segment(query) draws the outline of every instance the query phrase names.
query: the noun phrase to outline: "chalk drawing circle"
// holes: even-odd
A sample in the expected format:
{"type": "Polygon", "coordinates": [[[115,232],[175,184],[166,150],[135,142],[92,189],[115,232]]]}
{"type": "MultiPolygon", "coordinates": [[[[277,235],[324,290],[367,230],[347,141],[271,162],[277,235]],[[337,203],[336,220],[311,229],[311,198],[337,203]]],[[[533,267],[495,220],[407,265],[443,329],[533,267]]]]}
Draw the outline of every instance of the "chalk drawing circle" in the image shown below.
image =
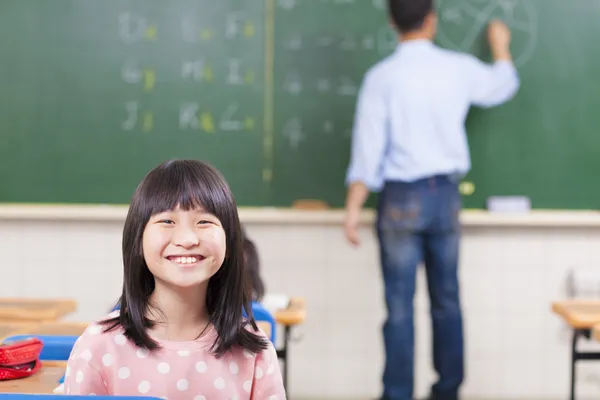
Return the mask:
{"type": "Polygon", "coordinates": [[[440,44],[453,50],[471,52],[477,40],[485,31],[490,20],[495,17],[499,18],[508,24],[511,30],[513,54],[515,65],[523,66],[531,59],[537,45],[538,35],[538,15],[530,0],[496,0],[488,2],[484,2],[473,0],[459,0],[448,6],[448,2],[443,2],[438,10],[439,22],[437,37],[440,44]],[[466,32],[462,31],[460,35],[451,33],[452,27],[456,27],[458,24],[472,26],[466,32]],[[524,46],[515,49],[514,41],[525,42],[524,46]],[[513,17],[515,13],[519,13],[522,17],[518,18],[513,17]]]}

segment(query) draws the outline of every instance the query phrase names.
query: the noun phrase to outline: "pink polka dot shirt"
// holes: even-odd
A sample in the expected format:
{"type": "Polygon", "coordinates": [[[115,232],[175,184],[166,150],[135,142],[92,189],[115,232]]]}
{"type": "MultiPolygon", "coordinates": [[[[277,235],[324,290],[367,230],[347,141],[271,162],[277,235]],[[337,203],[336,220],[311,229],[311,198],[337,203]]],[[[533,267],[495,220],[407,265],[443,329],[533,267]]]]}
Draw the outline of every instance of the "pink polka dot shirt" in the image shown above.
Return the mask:
{"type": "Polygon", "coordinates": [[[183,342],[157,340],[161,348],[151,353],[137,347],[123,336],[123,330],[119,328],[109,332],[103,332],[104,327],[93,323],[86,330],[74,346],[67,364],[64,386],[65,394],[149,396],[174,400],[207,400],[220,399],[286,400],[279,364],[274,347],[270,343],[269,348],[258,354],[253,354],[241,349],[231,351],[218,359],[209,350],[217,336],[214,327],[198,340],[183,342]]]}

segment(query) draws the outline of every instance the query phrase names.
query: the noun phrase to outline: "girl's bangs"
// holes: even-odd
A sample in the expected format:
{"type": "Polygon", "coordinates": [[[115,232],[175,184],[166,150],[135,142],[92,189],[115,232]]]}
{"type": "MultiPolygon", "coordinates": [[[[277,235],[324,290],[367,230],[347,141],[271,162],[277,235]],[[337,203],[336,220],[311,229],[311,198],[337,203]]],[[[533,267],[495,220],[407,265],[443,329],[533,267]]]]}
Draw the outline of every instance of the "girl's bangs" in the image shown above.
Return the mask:
{"type": "Polygon", "coordinates": [[[185,211],[201,208],[221,219],[220,211],[227,196],[218,180],[207,170],[199,169],[194,165],[176,164],[167,164],[164,169],[157,170],[155,175],[150,179],[146,187],[146,193],[141,197],[147,199],[145,207],[149,217],[162,212],[174,210],[178,207],[185,211]]]}

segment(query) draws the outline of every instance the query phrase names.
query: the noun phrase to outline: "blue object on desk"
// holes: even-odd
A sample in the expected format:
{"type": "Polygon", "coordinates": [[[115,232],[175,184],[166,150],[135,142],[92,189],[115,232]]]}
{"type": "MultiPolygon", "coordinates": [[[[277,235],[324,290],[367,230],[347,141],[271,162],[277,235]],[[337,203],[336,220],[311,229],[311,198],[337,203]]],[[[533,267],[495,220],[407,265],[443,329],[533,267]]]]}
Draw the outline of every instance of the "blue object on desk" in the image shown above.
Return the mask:
{"type": "Polygon", "coordinates": [[[16,342],[14,341],[23,340],[29,338],[36,338],[42,341],[43,347],[40,356],[40,360],[67,361],[73,348],[78,336],[43,335],[28,334],[23,334],[19,335],[14,335],[4,339],[3,343],[16,342]]]}

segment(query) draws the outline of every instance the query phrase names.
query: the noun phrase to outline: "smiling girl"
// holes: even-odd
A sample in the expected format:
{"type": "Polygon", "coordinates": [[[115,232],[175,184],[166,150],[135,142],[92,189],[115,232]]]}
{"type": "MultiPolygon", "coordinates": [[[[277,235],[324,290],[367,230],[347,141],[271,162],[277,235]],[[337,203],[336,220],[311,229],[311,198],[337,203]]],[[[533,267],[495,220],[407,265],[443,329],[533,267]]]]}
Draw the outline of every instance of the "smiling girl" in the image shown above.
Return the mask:
{"type": "Polygon", "coordinates": [[[162,163],[145,177],[134,194],[124,226],[122,245],[124,272],[123,292],[119,301],[121,308],[89,327],[76,343],[68,362],[65,380],[65,394],[141,395],[175,399],[286,399],[275,349],[255,323],[250,306],[251,295],[244,265],[242,237],[236,203],[226,181],[216,169],[199,161],[179,160],[162,163]],[[243,309],[249,317],[243,318],[243,309]]]}

